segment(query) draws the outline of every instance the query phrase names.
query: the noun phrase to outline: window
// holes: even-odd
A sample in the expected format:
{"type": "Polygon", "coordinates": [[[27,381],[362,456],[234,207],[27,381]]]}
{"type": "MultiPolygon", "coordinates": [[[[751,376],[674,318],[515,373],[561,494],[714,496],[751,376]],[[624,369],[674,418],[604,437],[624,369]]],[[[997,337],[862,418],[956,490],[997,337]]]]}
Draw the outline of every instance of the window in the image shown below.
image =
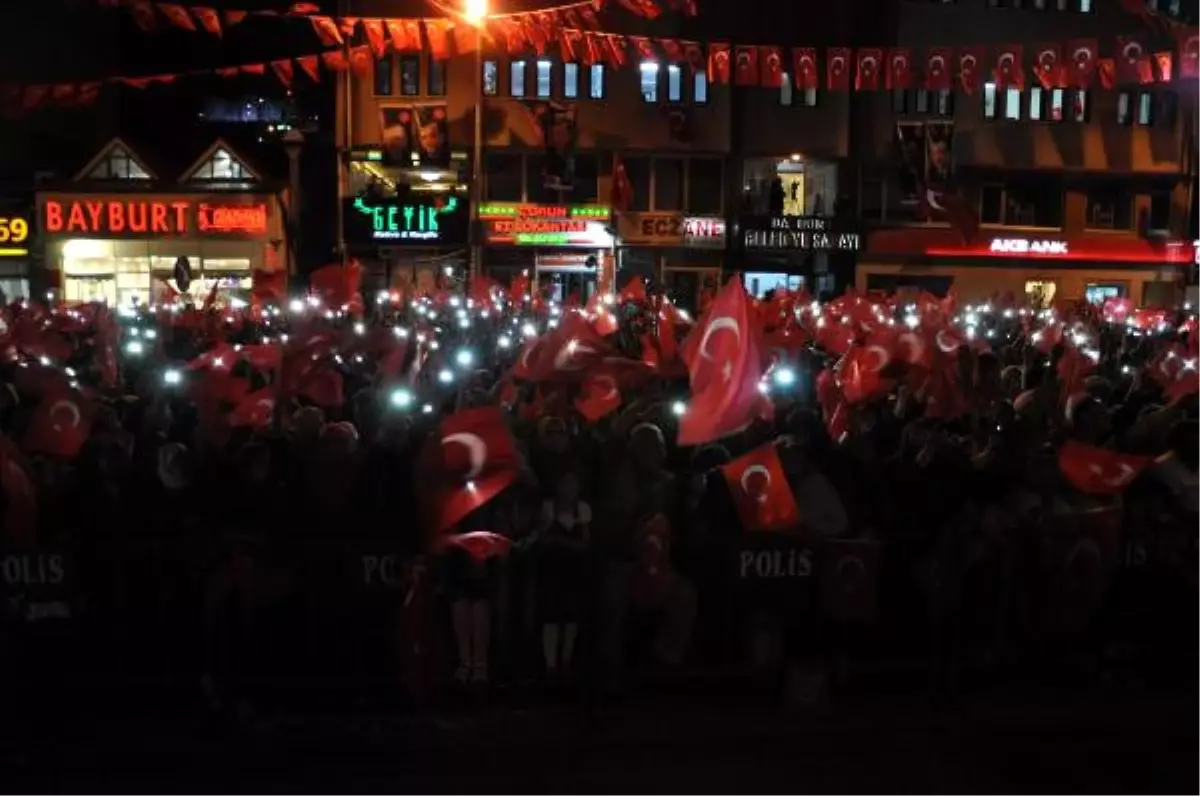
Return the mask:
{"type": "Polygon", "coordinates": [[[817,88],[810,87],[805,89],[800,92],[798,105],[802,107],[816,107],[818,99],[817,88]]]}
{"type": "Polygon", "coordinates": [[[393,92],[393,57],[390,53],[374,61],[373,92],[375,96],[391,96],[393,92]]]}
{"type": "Polygon", "coordinates": [[[1048,120],[1057,122],[1063,120],[1063,113],[1064,91],[1056,88],[1049,91],[1049,107],[1047,115],[1048,120]]]}
{"type": "Polygon", "coordinates": [[[983,107],[983,117],[989,119],[995,119],[997,110],[996,86],[993,82],[988,82],[983,85],[982,97],[983,107]]]}
{"type": "Polygon", "coordinates": [[[575,202],[595,202],[599,200],[598,193],[599,159],[597,155],[585,153],[577,153],[574,158],[574,179],[571,200],[575,202]]]}
{"type": "Polygon", "coordinates": [[[589,67],[589,87],[588,96],[592,99],[603,99],[605,96],[605,66],[602,64],[594,64],[589,67]]]}
{"type": "Polygon", "coordinates": [[[431,96],[442,96],[446,95],[446,61],[436,60],[431,56],[429,60],[428,71],[428,80],[427,93],[431,96]]]}
{"type": "Polygon", "coordinates": [[[1178,95],[1171,91],[1165,91],[1159,96],[1158,113],[1158,125],[1170,128],[1175,126],[1178,108],[1178,95]]]}
{"type": "Polygon", "coordinates": [[[667,66],[667,101],[673,103],[682,102],[682,70],[680,66],[675,64],[671,64],[667,66]]]}
{"type": "Polygon", "coordinates": [[[486,96],[496,96],[498,93],[498,65],[496,61],[490,60],[482,62],[482,80],[483,94],[486,96]]]}
{"type": "Polygon", "coordinates": [[[1123,283],[1087,283],[1085,287],[1085,299],[1089,304],[1102,305],[1107,299],[1115,299],[1124,297],[1127,293],[1127,286],[1123,283]]]}
{"type": "Polygon", "coordinates": [[[1092,0],[1077,0],[1077,8],[1080,13],[1090,13],[1093,9],[1093,4],[1092,0]]]}
{"type": "Polygon", "coordinates": [[[641,157],[629,157],[622,160],[631,188],[631,193],[629,205],[629,210],[636,210],[645,211],[649,210],[651,166],[649,158],[641,157]]]}
{"type": "Polygon", "coordinates": [[[779,100],[781,105],[786,106],[791,106],[793,99],[793,86],[789,75],[785,73],[780,86],[779,100]]]}
{"type": "Polygon", "coordinates": [[[643,98],[645,102],[652,103],[657,101],[658,90],[658,75],[659,67],[657,63],[651,62],[642,62],[640,65],[640,87],[643,98]]]}
{"type": "Polygon", "coordinates": [[[1027,118],[1032,121],[1041,121],[1043,114],[1044,90],[1039,86],[1030,87],[1029,93],[1027,118]]]}
{"type": "Polygon", "coordinates": [[[682,209],[684,185],[684,160],[677,158],[659,158],[654,161],[654,210],[659,211],[672,211],[682,209]]]}
{"type": "Polygon", "coordinates": [[[522,158],[519,154],[501,153],[487,153],[485,160],[486,171],[485,188],[486,198],[491,201],[522,201],[522,173],[523,167],[522,158]]]}
{"type": "Polygon", "coordinates": [[[1151,192],[1149,196],[1149,204],[1146,228],[1150,231],[1168,231],[1170,227],[1170,220],[1172,205],[1172,195],[1170,190],[1157,190],[1151,192]]]}
{"type": "Polygon", "coordinates": [[[980,220],[982,224],[1047,228],[1061,228],[1063,212],[1063,191],[1061,183],[1051,178],[1030,178],[1025,180],[1010,182],[1004,185],[986,184],[980,188],[980,220]]]}
{"type": "Polygon", "coordinates": [[[563,97],[569,99],[574,99],[578,97],[579,70],[577,63],[563,63],[563,97]]]}
{"type": "Polygon", "coordinates": [[[541,59],[536,62],[536,96],[539,98],[549,98],[551,95],[551,79],[552,65],[550,61],[541,59]]]}
{"type": "Polygon", "coordinates": [[[723,193],[724,189],[723,170],[723,162],[716,158],[693,158],[688,163],[687,197],[686,209],[697,214],[721,214],[723,207],[723,193]]]}
{"type": "Polygon", "coordinates": [[[1050,307],[1053,303],[1057,290],[1057,282],[1046,280],[1025,281],[1024,292],[1031,306],[1036,309],[1042,309],[1050,307]]]}
{"type": "Polygon", "coordinates": [[[1021,93],[1019,89],[1010,86],[1006,88],[1005,99],[1005,118],[1009,120],[1019,120],[1021,117],[1021,93]]]}
{"type": "Polygon", "coordinates": [[[400,76],[400,95],[405,96],[419,96],[421,91],[420,70],[420,60],[418,56],[401,56],[399,60],[400,76]]]}
{"type": "Polygon", "coordinates": [[[1126,125],[1130,124],[1132,119],[1131,107],[1131,93],[1122,91],[1118,94],[1117,105],[1117,124],[1126,125]]]}
{"type": "Polygon", "coordinates": [[[150,180],[151,176],[132,156],[127,149],[119,145],[113,147],[105,158],[101,159],[87,175],[87,179],[98,180],[111,180],[115,179],[136,180],[150,180]]]}
{"type": "Polygon", "coordinates": [[[526,63],[523,59],[510,62],[510,96],[515,97],[524,97],[526,86],[526,63]]]}
{"type": "Polygon", "coordinates": [[[1116,183],[1092,185],[1087,191],[1086,202],[1085,228],[1096,229],[1127,230],[1131,228],[1132,197],[1127,188],[1116,183]]]}
{"type": "Polygon", "coordinates": [[[1147,126],[1153,124],[1153,104],[1154,96],[1148,92],[1140,92],[1137,98],[1137,107],[1136,122],[1138,125],[1147,126]]]}
{"type": "MultiPolygon", "coordinates": [[[[706,72],[702,71],[696,71],[693,76],[693,84],[692,99],[695,104],[706,104],[708,99],[707,95],[708,85],[706,72]]],[[[784,79],[786,83],[789,77],[785,74],[784,79]]]]}
{"type": "Polygon", "coordinates": [[[913,105],[916,112],[922,114],[928,114],[930,111],[930,93],[924,89],[919,89],[914,92],[914,101],[913,105]]]}
{"type": "Polygon", "coordinates": [[[1072,117],[1075,122],[1085,122],[1089,121],[1090,109],[1087,90],[1080,89],[1072,92],[1073,98],[1072,117]]]}
{"type": "Polygon", "coordinates": [[[244,164],[224,148],[217,148],[207,161],[194,171],[190,178],[192,180],[241,182],[254,180],[254,176],[244,164]]]}
{"type": "Polygon", "coordinates": [[[907,100],[907,93],[903,90],[892,90],[892,100],[891,104],[893,113],[900,114],[906,113],[908,105],[907,100]]]}

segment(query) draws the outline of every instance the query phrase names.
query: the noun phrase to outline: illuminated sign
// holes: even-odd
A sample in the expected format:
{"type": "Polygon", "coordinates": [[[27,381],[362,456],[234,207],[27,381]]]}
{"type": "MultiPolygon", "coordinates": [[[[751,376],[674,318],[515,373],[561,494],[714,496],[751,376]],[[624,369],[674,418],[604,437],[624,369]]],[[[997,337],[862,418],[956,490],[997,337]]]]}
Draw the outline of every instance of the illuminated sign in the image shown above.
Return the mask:
{"type": "Polygon", "coordinates": [[[242,202],[226,198],[171,196],[148,198],[81,196],[77,198],[52,196],[39,199],[42,231],[51,236],[82,236],[128,238],[143,236],[246,236],[261,237],[268,234],[269,210],[265,202],[242,202]]]}
{"type": "Polygon", "coordinates": [[[675,213],[626,213],[619,216],[618,221],[621,243],[636,245],[703,247],[719,248],[725,245],[726,224],[724,219],[719,217],[690,217],[675,213]]]}
{"type": "Polygon", "coordinates": [[[30,229],[28,220],[20,216],[12,216],[0,215],[0,257],[21,257],[29,255],[26,245],[29,238],[30,229]]]}
{"type": "Polygon", "coordinates": [[[490,244],[553,246],[607,247],[612,245],[612,236],[606,227],[611,216],[610,207],[595,205],[547,205],[490,203],[480,207],[479,214],[485,241],[490,244]]]}
{"type": "Polygon", "coordinates": [[[1070,256],[1068,242],[1060,240],[1048,240],[1017,238],[996,238],[991,241],[989,249],[990,253],[1002,253],[1051,255],[1070,256]]]}
{"type": "Polygon", "coordinates": [[[465,244],[467,237],[467,204],[452,196],[445,198],[402,199],[396,196],[376,198],[361,196],[348,201],[344,216],[347,241],[354,243],[385,242],[389,243],[438,244],[444,243],[465,244]]]}
{"type": "Polygon", "coordinates": [[[744,247],[749,250],[852,251],[858,251],[861,247],[860,236],[857,232],[844,229],[842,224],[836,224],[832,218],[811,216],[796,216],[774,217],[755,216],[740,219],[744,247]]]}

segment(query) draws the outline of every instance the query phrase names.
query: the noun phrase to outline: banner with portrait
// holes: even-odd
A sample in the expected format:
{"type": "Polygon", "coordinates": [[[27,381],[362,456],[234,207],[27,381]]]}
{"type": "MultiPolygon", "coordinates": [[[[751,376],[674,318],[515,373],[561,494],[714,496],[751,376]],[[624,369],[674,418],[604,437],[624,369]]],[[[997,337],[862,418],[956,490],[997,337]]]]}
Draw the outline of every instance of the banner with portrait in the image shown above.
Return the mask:
{"type": "Polygon", "coordinates": [[[943,191],[951,186],[953,175],[953,147],[954,123],[950,121],[932,121],[925,123],[925,166],[926,170],[925,181],[928,186],[943,191]]]}
{"type": "Polygon", "coordinates": [[[544,187],[551,190],[568,191],[573,187],[577,133],[575,105],[552,102],[532,102],[526,106],[540,136],[545,156],[545,164],[543,172],[544,187]]]}
{"type": "Polygon", "coordinates": [[[411,166],[412,141],[411,132],[413,112],[411,106],[380,108],[380,138],[383,154],[383,161],[386,165],[403,166],[411,166]]]}
{"type": "Polygon", "coordinates": [[[412,120],[413,127],[412,136],[415,143],[415,151],[419,155],[422,164],[443,167],[448,166],[450,161],[450,150],[447,123],[448,116],[446,103],[419,105],[413,107],[412,120]]]}
{"type": "Polygon", "coordinates": [[[896,181],[899,189],[898,198],[900,203],[906,205],[914,205],[918,203],[920,193],[926,177],[926,155],[925,124],[920,122],[897,122],[895,144],[896,152],[896,181]]]}

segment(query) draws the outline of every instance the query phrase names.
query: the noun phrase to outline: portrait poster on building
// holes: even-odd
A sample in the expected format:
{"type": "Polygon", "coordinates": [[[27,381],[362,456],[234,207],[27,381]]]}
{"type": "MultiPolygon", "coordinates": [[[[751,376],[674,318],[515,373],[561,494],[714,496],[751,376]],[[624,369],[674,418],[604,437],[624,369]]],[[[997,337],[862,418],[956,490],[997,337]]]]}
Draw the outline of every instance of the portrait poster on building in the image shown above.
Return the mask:
{"type": "Polygon", "coordinates": [[[925,178],[926,170],[926,156],[925,127],[924,123],[900,122],[896,126],[897,181],[899,188],[899,199],[901,204],[914,205],[918,202],[920,190],[925,178]]]}
{"type": "Polygon", "coordinates": [[[411,107],[385,107],[380,109],[380,139],[382,146],[384,164],[411,166],[411,130],[413,113],[411,107]]]}
{"type": "Polygon", "coordinates": [[[558,191],[572,190],[575,164],[574,159],[577,135],[575,105],[550,102],[536,102],[529,104],[528,109],[540,134],[545,156],[543,175],[545,188],[558,191]]]}
{"type": "Polygon", "coordinates": [[[954,123],[947,121],[925,122],[925,135],[926,153],[925,157],[926,173],[925,181],[928,186],[944,190],[951,185],[953,174],[953,145],[954,123]]]}
{"type": "Polygon", "coordinates": [[[413,107],[413,137],[416,143],[416,151],[422,163],[444,167],[449,164],[450,152],[447,124],[447,107],[445,103],[422,105],[413,107]]]}

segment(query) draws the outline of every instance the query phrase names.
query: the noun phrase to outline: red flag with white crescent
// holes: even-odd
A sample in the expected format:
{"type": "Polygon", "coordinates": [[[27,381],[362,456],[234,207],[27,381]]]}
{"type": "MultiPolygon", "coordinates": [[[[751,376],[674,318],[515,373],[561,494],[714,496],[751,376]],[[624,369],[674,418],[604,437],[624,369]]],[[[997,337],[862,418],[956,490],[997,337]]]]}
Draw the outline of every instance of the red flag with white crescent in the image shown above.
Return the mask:
{"type": "Polygon", "coordinates": [[[774,443],[768,443],[722,466],[722,472],[732,496],[744,529],[748,531],[780,531],[795,528],[800,524],[801,515],[774,443]]]}

